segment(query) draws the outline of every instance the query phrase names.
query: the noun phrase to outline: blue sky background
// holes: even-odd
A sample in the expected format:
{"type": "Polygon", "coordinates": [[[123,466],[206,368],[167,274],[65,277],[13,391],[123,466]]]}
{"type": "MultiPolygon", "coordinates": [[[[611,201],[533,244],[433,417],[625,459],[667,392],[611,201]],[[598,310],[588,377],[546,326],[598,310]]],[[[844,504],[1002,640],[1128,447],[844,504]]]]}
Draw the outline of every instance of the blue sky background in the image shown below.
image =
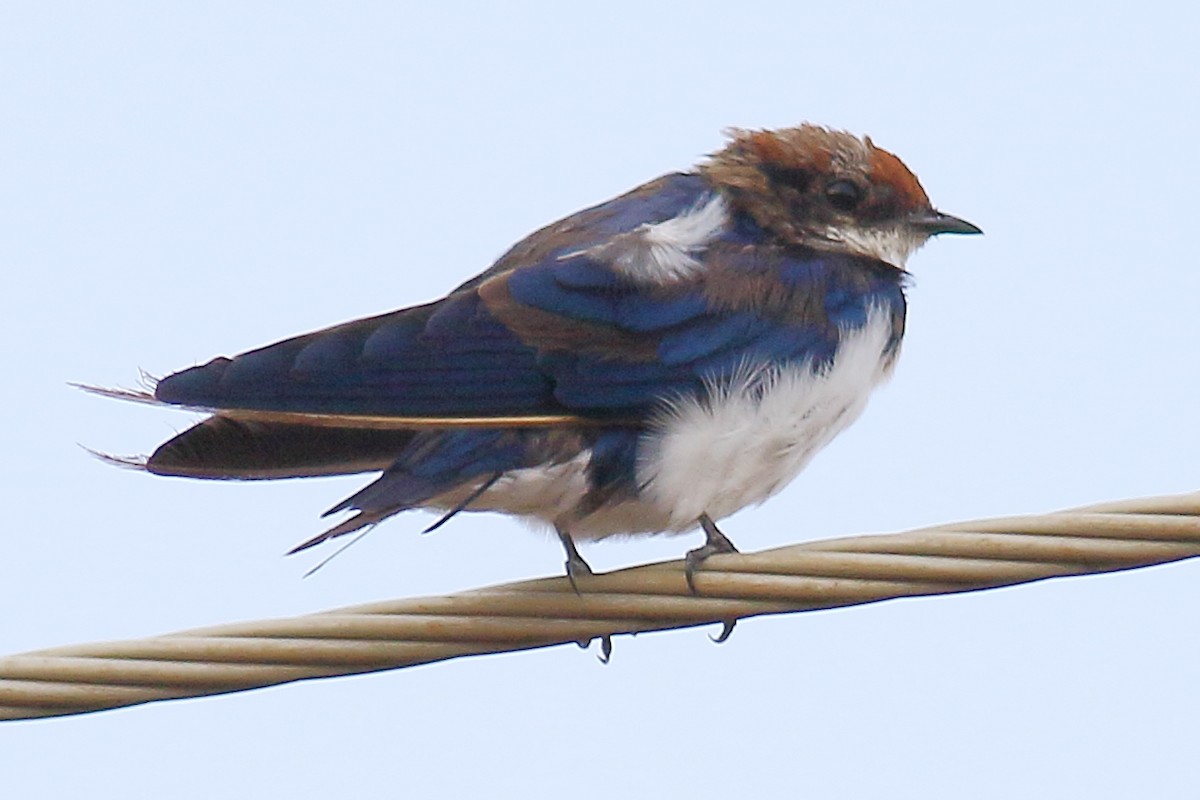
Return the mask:
{"type": "MultiPolygon", "coordinates": [[[[121,385],[326,325],[434,298],[481,269],[527,231],[718,149],[725,126],[774,127],[809,120],[868,134],[915,169],[937,206],[982,225],[987,236],[937,240],[914,258],[909,331],[899,369],[862,418],[779,497],[723,525],[744,549],[1200,488],[1197,412],[1200,272],[1195,267],[1200,89],[1196,12],[1179,4],[1140,3],[1118,13],[1090,4],[1009,3],[1002,11],[949,2],[913,8],[823,3],[510,3],[491,11],[472,4],[9,2],[0,7],[0,360],[8,376],[0,437],[4,556],[0,563],[0,653],[146,635],[232,621],[298,614],[394,597],[437,594],[560,571],[559,545],[498,516],[467,516],[424,538],[422,514],[392,520],[309,580],[300,577],[323,553],[283,559],[282,552],[321,528],[317,515],[363,482],[360,478],[240,485],[161,479],[102,466],[77,446],[141,453],[188,424],[189,417],[82,395],[68,381],[121,385]]],[[[749,796],[1194,797],[1200,712],[1199,563],[744,623],[721,648],[699,630],[618,639],[610,666],[571,646],[56,720],[0,724],[0,772],[7,797],[418,796],[749,796]]],[[[590,546],[583,553],[598,570],[677,556],[700,540],[693,537],[590,546]]]]}

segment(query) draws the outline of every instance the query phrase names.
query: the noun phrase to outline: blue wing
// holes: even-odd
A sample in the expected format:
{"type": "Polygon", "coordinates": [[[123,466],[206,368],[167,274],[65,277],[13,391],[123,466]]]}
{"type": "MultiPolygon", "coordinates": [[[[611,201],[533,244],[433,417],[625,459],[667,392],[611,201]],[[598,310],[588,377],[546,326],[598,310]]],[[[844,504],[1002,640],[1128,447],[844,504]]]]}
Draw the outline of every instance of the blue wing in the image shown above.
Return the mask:
{"type": "Polygon", "coordinates": [[[703,255],[703,269],[691,278],[663,286],[636,285],[623,280],[609,265],[584,256],[532,265],[491,280],[478,290],[494,316],[525,341],[535,344],[537,368],[552,379],[554,401],[577,414],[646,414],[665,399],[701,393],[756,365],[806,363],[815,371],[829,364],[844,333],[864,325],[872,307],[891,314],[893,347],[902,336],[905,310],[902,272],[888,265],[867,259],[745,241],[737,229],[710,244],[703,255]]]}
{"type": "MultiPolygon", "coordinates": [[[[490,269],[440,301],[330,328],[170,375],[159,382],[154,396],[161,402],[214,410],[250,410],[287,413],[402,417],[419,424],[420,418],[493,417],[540,417],[571,414],[575,409],[556,398],[553,375],[539,361],[543,345],[518,336],[481,301],[479,288],[487,282],[538,264],[562,269],[566,288],[575,265],[558,260],[567,251],[586,249],[642,225],[670,219],[694,204],[708,189],[699,175],[670,175],[607,203],[577,214],[538,232],[514,247],[490,269]]],[[[595,295],[584,288],[575,294],[582,304],[595,295]]]]}
{"type": "Polygon", "coordinates": [[[221,358],[167,377],[157,384],[155,395],[161,402],[219,410],[237,409],[318,414],[426,417],[554,414],[550,380],[537,369],[535,350],[517,339],[483,307],[476,292],[466,291],[429,305],[353,322],[251,351],[231,359],[221,358]]]}
{"type": "Polygon", "coordinates": [[[333,510],[361,510],[360,515],[305,544],[348,532],[459,486],[513,469],[568,459],[585,447],[593,451],[591,478],[600,496],[630,482],[640,426],[666,399],[703,393],[753,364],[807,363],[817,371],[829,362],[846,330],[863,325],[872,306],[891,312],[897,342],[904,322],[903,272],[880,262],[773,243],[747,219],[737,216],[697,255],[702,268],[672,281],[644,282],[617,268],[603,246],[621,234],[677,216],[711,196],[708,185],[697,175],[672,175],[543,229],[514,247],[490,269],[440,301],[334,327],[176,373],[157,383],[155,398],[161,402],[215,410],[216,415],[162,446],[147,463],[154,472],[205,477],[281,477],[386,469],[382,478],[333,510]]]}
{"type": "Polygon", "coordinates": [[[697,274],[664,285],[640,283],[617,271],[592,246],[645,222],[661,221],[703,198],[704,186],[697,176],[671,176],[663,190],[622,198],[571,218],[517,246],[490,271],[441,301],[330,328],[167,376],[157,385],[156,398],[162,402],[230,412],[247,411],[287,414],[399,419],[398,427],[430,419],[441,425],[500,418],[508,426],[599,419],[637,420],[665,397],[702,390],[750,362],[808,361],[818,368],[832,357],[843,329],[862,324],[871,305],[888,306],[902,322],[903,302],[899,270],[869,260],[769,245],[743,221],[708,246],[697,274]]]}

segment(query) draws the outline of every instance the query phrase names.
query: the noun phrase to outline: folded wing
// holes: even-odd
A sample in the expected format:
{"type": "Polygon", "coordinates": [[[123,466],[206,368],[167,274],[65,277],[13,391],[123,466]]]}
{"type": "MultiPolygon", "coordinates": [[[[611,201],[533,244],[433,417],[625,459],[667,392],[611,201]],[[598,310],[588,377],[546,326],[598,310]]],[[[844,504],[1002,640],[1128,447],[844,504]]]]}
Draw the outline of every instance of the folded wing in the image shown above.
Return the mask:
{"type": "MultiPolygon", "coordinates": [[[[899,339],[904,303],[896,270],[876,262],[803,250],[766,247],[736,219],[693,253],[699,269],[664,281],[640,281],[615,260],[628,253],[606,245],[615,237],[673,218],[712,197],[699,176],[674,175],[550,226],[517,245],[491,269],[441,301],[341,325],[183,371],[160,380],[154,395],[159,402],[211,410],[216,415],[167,442],[149,459],[148,468],[157,473],[220,478],[274,478],[380,470],[398,462],[420,436],[421,449],[439,452],[427,432],[479,429],[479,436],[452,439],[478,468],[446,467],[456,481],[503,471],[504,465],[478,448],[496,431],[615,426],[635,429],[674,397],[693,395],[756,366],[804,361],[819,369],[831,359],[842,331],[863,322],[871,304],[892,308],[899,339]]],[[[530,456],[504,439],[514,468],[527,464],[530,456]]]]}

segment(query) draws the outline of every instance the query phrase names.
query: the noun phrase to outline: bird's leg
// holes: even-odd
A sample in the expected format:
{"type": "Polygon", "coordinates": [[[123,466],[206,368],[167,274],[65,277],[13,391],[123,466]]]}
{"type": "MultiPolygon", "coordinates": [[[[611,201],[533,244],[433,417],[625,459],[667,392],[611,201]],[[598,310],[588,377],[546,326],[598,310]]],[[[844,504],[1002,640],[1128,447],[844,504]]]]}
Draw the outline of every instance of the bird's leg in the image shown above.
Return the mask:
{"type": "Polygon", "coordinates": [[[697,568],[709,557],[716,554],[729,553],[738,553],[737,549],[733,544],[717,527],[714,521],[706,514],[702,514],[698,520],[707,537],[704,545],[687,553],[685,557],[685,577],[690,591],[695,595],[694,574],[697,568]]]}
{"type": "Polygon", "coordinates": [[[556,526],[556,532],[566,552],[567,558],[565,564],[566,574],[573,589],[578,595],[577,577],[594,575],[592,570],[579,553],[573,540],[568,532],[561,528],[556,526]]]}

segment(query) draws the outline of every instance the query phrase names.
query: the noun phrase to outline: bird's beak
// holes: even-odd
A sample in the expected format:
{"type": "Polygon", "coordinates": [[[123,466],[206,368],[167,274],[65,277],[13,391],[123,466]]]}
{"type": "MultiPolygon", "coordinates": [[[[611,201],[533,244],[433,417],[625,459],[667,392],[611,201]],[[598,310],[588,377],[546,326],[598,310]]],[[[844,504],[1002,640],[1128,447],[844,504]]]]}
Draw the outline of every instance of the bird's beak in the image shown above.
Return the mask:
{"type": "Polygon", "coordinates": [[[908,218],[908,224],[915,229],[923,232],[930,236],[947,233],[960,234],[982,234],[983,230],[966,220],[932,209],[925,211],[916,212],[908,218]]]}

